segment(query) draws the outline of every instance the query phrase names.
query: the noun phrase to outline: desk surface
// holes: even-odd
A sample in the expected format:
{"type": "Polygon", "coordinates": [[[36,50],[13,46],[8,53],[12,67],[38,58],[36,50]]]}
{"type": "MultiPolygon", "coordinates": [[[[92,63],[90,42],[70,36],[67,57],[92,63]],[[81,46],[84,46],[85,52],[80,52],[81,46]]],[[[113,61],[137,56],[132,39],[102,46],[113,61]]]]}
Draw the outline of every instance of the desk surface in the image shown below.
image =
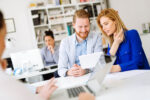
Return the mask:
{"type": "Polygon", "coordinates": [[[111,75],[107,76],[105,81],[104,82],[105,87],[107,87],[107,89],[103,90],[100,95],[100,96],[97,97],[96,100],[150,100],[150,71],[140,71],[134,70],[132,71],[117,73],[112,77],[111,75]],[[121,77],[123,78],[120,78],[121,77]]]}
{"type": "MultiPolygon", "coordinates": [[[[105,89],[101,91],[100,95],[96,97],[96,100],[150,100],[150,71],[146,70],[132,70],[134,71],[121,72],[112,74],[108,74],[105,79],[103,83],[103,84],[105,87],[105,89]]],[[[73,86],[85,84],[87,82],[89,75],[84,75],[86,76],[76,78],[74,77],[59,78],[57,79],[58,83],[57,86],[58,84],[59,89],[65,88],[73,86]],[[68,84],[68,80],[70,81],[68,84]],[[74,84],[69,84],[72,83],[74,84]]],[[[41,83],[32,84],[33,86],[37,86],[42,85],[46,82],[39,82],[41,83]]]]}
{"type": "Polygon", "coordinates": [[[28,73],[23,73],[25,74],[15,76],[16,79],[21,79],[35,76],[46,74],[55,72],[57,69],[58,68],[54,69],[51,69],[44,71],[39,72],[41,71],[35,71],[28,73]]]}

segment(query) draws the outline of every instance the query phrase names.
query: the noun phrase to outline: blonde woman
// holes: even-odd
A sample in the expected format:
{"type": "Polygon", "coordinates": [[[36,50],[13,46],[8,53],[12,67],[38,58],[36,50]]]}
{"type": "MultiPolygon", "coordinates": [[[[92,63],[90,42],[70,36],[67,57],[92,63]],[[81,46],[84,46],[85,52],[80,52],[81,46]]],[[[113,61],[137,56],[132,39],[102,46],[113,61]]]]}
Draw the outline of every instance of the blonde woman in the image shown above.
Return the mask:
{"type": "Polygon", "coordinates": [[[117,57],[115,62],[113,66],[112,67],[111,72],[117,72],[130,70],[139,69],[150,69],[148,62],[143,49],[142,46],[141,40],[137,31],[133,29],[132,30],[128,30],[124,24],[119,16],[117,11],[111,8],[107,9],[105,9],[101,11],[97,18],[97,23],[103,35],[105,35],[109,41],[108,54],[112,55],[116,55],[117,57]]]}

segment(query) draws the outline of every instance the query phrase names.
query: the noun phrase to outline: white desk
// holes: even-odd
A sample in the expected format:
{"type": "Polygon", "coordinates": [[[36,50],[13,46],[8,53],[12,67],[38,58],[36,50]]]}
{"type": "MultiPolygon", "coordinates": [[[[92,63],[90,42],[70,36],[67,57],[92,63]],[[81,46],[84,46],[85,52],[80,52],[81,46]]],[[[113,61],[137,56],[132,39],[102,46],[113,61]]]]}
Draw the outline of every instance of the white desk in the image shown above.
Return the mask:
{"type": "Polygon", "coordinates": [[[98,100],[150,100],[150,71],[138,71],[134,70],[136,71],[132,71],[121,73],[117,73],[113,76],[107,76],[106,81],[105,79],[104,84],[107,88],[106,90],[105,88],[105,90],[101,92],[100,96],[95,99],[98,100]]]}
{"type": "Polygon", "coordinates": [[[17,79],[21,79],[35,76],[46,74],[55,72],[57,69],[56,67],[55,69],[51,69],[44,71],[39,72],[41,71],[34,71],[29,73],[25,73],[20,75],[16,75],[15,78],[17,79]]]}
{"type": "MultiPolygon", "coordinates": [[[[86,74],[88,75],[85,75],[81,77],[64,77],[56,78],[57,82],[56,84],[58,87],[58,89],[62,89],[71,87],[74,86],[87,84],[85,83],[88,81],[89,77],[90,74],[86,74]]],[[[40,82],[39,82],[31,84],[31,85],[35,87],[44,85],[47,81],[42,81],[40,82]]]]}
{"type": "MultiPolygon", "coordinates": [[[[96,96],[96,100],[150,100],[150,71],[136,70],[132,70],[134,71],[122,72],[121,72],[113,74],[108,74],[105,79],[103,83],[104,85],[107,89],[103,90],[97,98],[96,96]]],[[[87,82],[89,75],[84,75],[86,76],[76,78],[72,77],[60,78],[57,79],[59,88],[58,90],[60,89],[69,87],[74,86],[85,84],[87,82]]],[[[46,82],[38,82],[40,83],[33,84],[31,85],[36,86],[42,85],[46,82]]]]}

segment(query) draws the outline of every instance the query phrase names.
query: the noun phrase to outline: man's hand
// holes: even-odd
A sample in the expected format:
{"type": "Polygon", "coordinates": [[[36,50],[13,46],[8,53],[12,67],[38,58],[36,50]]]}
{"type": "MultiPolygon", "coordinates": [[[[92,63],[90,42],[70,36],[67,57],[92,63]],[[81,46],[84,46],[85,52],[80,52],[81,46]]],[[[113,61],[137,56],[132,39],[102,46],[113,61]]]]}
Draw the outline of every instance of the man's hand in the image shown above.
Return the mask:
{"type": "Polygon", "coordinates": [[[86,72],[86,70],[81,68],[79,65],[75,64],[74,64],[72,68],[68,70],[67,75],[69,76],[73,76],[78,77],[84,75],[86,72]]]}
{"type": "Polygon", "coordinates": [[[94,95],[93,95],[89,93],[80,93],[79,96],[79,100],[95,100],[95,99],[94,95]]]}
{"type": "Polygon", "coordinates": [[[55,86],[56,80],[53,78],[49,80],[48,83],[43,86],[38,87],[37,90],[38,94],[43,98],[46,100],[49,100],[51,95],[52,95],[52,94],[57,88],[56,84],[55,86]]]}
{"type": "Polygon", "coordinates": [[[120,72],[121,71],[121,67],[118,65],[113,65],[110,72],[120,72]]]}

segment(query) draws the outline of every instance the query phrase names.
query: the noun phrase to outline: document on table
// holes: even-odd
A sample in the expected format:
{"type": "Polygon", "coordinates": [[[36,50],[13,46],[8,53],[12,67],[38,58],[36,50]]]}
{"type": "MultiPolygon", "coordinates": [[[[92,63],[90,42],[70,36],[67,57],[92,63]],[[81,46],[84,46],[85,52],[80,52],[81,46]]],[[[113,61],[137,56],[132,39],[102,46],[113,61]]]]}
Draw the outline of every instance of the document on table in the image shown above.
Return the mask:
{"type": "Polygon", "coordinates": [[[82,68],[85,69],[89,68],[87,69],[89,69],[94,67],[97,63],[100,57],[103,53],[104,52],[97,52],[95,53],[84,55],[79,56],[80,63],[82,68]]]}

